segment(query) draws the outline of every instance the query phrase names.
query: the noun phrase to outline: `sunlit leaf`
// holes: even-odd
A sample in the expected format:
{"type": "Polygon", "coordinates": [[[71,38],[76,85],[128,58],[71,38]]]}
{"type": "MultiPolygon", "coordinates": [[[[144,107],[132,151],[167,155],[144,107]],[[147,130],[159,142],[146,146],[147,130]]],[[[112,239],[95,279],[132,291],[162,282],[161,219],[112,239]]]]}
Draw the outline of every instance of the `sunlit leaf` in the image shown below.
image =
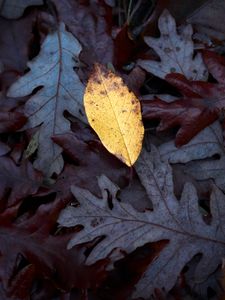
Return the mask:
{"type": "Polygon", "coordinates": [[[141,152],[144,129],[141,116],[140,104],[134,93],[128,90],[127,86],[123,83],[122,79],[100,65],[95,65],[95,69],[90,78],[85,92],[84,101],[85,108],[89,123],[96,132],[107,150],[112,153],[129,166],[133,165],[141,152]]]}

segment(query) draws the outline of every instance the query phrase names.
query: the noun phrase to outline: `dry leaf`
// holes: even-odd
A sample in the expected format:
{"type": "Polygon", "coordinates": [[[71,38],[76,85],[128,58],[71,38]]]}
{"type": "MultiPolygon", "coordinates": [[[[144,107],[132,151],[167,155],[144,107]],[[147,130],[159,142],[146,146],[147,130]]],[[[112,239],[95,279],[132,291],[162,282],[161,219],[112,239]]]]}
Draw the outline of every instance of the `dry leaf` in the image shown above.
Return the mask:
{"type": "Polygon", "coordinates": [[[210,158],[216,155],[222,156],[224,153],[223,139],[221,127],[218,121],[217,121],[211,125],[212,126],[207,127],[199,133],[188,143],[178,148],[175,146],[174,139],[159,146],[159,150],[162,160],[167,161],[173,164],[181,163],[183,164],[192,161],[196,162],[196,160],[202,160],[206,158],[210,158]]]}
{"type": "Polygon", "coordinates": [[[206,1],[206,3],[193,12],[187,19],[187,22],[193,24],[196,32],[198,33],[197,38],[202,37],[209,40],[212,39],[212,41],[223,41],[225,38],[225,20],[224,16],[225,12],[225,1],[223,0],[212,0],[210,1],[206,1]]]}
{"type": "Polygon", "coordinates": [[[58,30],[48,35],[42,45],[41,50],[38,56],[28,63],[30,71],[16,81],[10,88],[8,92],[8,96],[13,97],[22,97],[31,94],[35,88],[41,88],[26,102],[25,109],[26,115],[29,119],[27,127],[32,128],[41,125],[39,137],[38,153],[34,166],[38,169],[42,171],[47,175],[54,173],[60,173],[63,167],[63,160],[61,155],[62,149],[51,140],[52,135],[61,134],[70,130],[70,122],[63,116],[65,109],[81,120],[86,121],[83,109],[83,97],[84,87],[74,69],[81,49],[79,42],[72,34],[65,30],[65,26],[62,22],[58,30]]]}
{"type": "Polygon", "coordinates": [[[160,17],[158,25],[161,34],[160,38],[145,37],[145,41],[149,47],[153,48],[160,58],[160,62],[156,61],[148,60],[138,60],[139,65],[147,71],[159,77],[164,79],[167,74],[176,72],[177,73],[181,73],[189,79],[194,80],[207,80],[207,71],[202,59],[200,52],[194,58],[194,45],[192,39],[193,30],[191,25],[184,26],[180,34],[177,33],[176,24],[174,19],[166,9],[160,17]]]}
{"type": "Polygon", "coordinates": [[[141,115],[140,103],[134,94],[128,90],[127,86],[123,83],[122,79],[103,67],[102,65],[96,64],[94,71],[89,79],[85,93],[84,100],[84,104],[89,123],[96,132],[107,150],[113,154],[129,166],[133,165],[139,155],[141,150],[144,131],[141,115]]]}
{"type": "MultiPolygon", "coordinates": [[[[149,266],[137,284],[133,295],[134,299],[141,297],[148,299],[150,295],[154,293],[155,288],[163,289],[167,292],[173,287],[180,273],[186,264],[197,254],[202,254],[201,259],[196,266],[194,277],[194,281],[202,285],[217,268],[225,254],[224,226],[225,200],[224,194],[214,185],[210,200],[210,210],[212,217],[210,225],[206,224],[199,210],[198,201],[199,201],[195,187],[190,183],[186,183],[179,201],[174,194],[174,188],[172,172],[170,165],[162,161],[156,148],[152,145],[151,153],[144,150],[135,165],[135,169],[148,196],[148,201],[152,203],[153,209],[139,212],[128,203],[121,202],[115,197],[119,188],[103,175],[97,179],[102,192],[101,199],[92,194],[87,190],[72,185],[71,191],[80,204],[76,207],[69,206],[61,212],[58,222],[61,226],[73,227],[79,224],[83,226],[82,230],[75,234],[68,244],[68,248],[93,240],[98,237],[105,237],[94,248],[85,261],[88,265],[108,256],[116,248],[122,249],[129,253],[149,242],[154,242],[167,239],[169,243],[163,249],[158,256],[149,266]],[[109,196],[112,204],[110,208],[108,200],[109,196]]],[[[117,260],[119,256],[112,259],[117,260]]]]}

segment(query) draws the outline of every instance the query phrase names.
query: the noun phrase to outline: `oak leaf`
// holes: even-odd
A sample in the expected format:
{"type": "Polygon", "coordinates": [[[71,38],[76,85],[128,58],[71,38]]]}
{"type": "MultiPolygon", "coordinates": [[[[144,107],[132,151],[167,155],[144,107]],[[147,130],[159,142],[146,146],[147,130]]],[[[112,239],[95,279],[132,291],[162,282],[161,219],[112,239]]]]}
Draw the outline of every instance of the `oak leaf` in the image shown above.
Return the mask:
{"type": "Polygon", "coordinates": [[[72,186],[72,192],[81,205],[77,207],[67,207],[60,215],[58,221],[62,226],[71,227],[79,224],[85,227],[76,234],[68,244],[68,248],[81,243],[92,240],[97,237],[105,237],[96,246],[87,258],[88,265],[95,262],[111,253],[115,248],[121,248],[127,252],[131,252],[146,243],[164,240],[170,240],[157,257],[149,266],[137,285],[133,297],[144,297],[149,298],[156,288],[164,288],[166,292],[173,287],[182,269],[195,255],[201,253],[202,257],[196,267],[195,274],[195,281],[204,282],[212,272],[216,270],[225,254],[224,224],[225,200],[223,193],[215,187],[211,195],[210,203],[212,218],[210,225],[205,224],[199,209],[197,193],[193,185],[189,183],[185,185],[180,201],[175,196],[173,190],[173,180],[171,167],[166,163],[161,161],[157,150],[152,146],[152,153],[143,152],[135,166],[138,175],[153,205],[153,211],[138,212],[128,203],[119,202],[116,197],[118,189],[107,177],[103,176],[98,179],[102,192],[102,199],[97,198],[87,190],[72,186]],[[108,202],[108,194],[113,202],[110,209],[108,202]]]}
{"type": "Polygon", "coordinates": [[[196,134],[219,118],[223,112],[225,105],[225,59],[220,55],[210,51],[203,51],[203,57],[206,65],[209,71],[218,83],[199,81],[189,81],[184,75],[176,73],[167,75],[165,79],[171,84],[177,88],[183,96],[175,101],[168,103],[159,99],[151,101],[146,100],[142,101],[143,117],[145,119],[159,119],[161,120],[157,130],[161,131],[170,128],[180,126],[179,130],[177,132],[175,142],[177,146],[181,146],[189,142],[196,134]]]}
{"type": "Polygon", "coordinates": [[[141,114],[140,104],[133,92],[129,91],[127,87],[123,82],[121,78],[105,68],[102,65],[96,64],[94,71],[90,77],[87,85],[84,97],[84,105],[88,120],[93,129],[95,130],[103,144],[109,152],[113,153],[117,157],[129,166],[132,166],[139,156],[141,150],[144,131],[141,114]]]}
{"type": "Polygon", "coordinates": [[[182,163],[182,164],[187,163],[193,160],[202,160],[206,158],[210,158],[216,155],[222,156],[224,153],[223,139],[221,127],[218,121],[207,127],[199,133],[188,143],[178,148],[175,145],[174,140],[164,143],[159,146],[159,150],[162,161],[163,160],[173,164],[182,163]]]}
{"type": "Polygon", "coordinates": [[[199,181],[203,181],[212,179],[219,188],[225,191],[225,181],[224,176],[220,176],[223,174],[225,167],[225,153],[223,141],[223,133],[219,122],[215,122],[215,123],[206,128],[202,131],[196,136],[188,143],[184,145],[179,148],[176,148],[173,141],[168,142],[163,144],[159,147],[160,154],[162,159],[166,161],[167,160],[173,164],[186,164],[185,167],[184,172],[199,181]]]}
{"type": "Polygon", "coordinates": [[[20,97],[28,95],[32,93],[35,88],[40,88],[26,103],[25,108],[25,114],[30,119],[26,128],[33,128],[40,125],[38,156],[34,164],[36,168],[42,171],[48,176],[54,172],[58,174],[62,170],[63,164],[63,160],[61,156],[62,149],[50,139],[54,135],[63,133],[70,130],[70,123],[63,115],[65,110],[84,121],[86,119],[83,111],[83,94],[84,88],[73,68],[76,64],[75,61],[78,57],[81,50],[81,46],[77,40],[72,34],[65,30],[65,26],[62,22],[58,30],[48,35],[44,41],[38,56],[28,63],[30,71],[16,81],[9,89],[8,94],[11,97],[20,97]]]}
{"type": "Polygon", "coordinates": [[[192,161],[191,162],[187,164],[185,171],[188,175],[190,175],[194,178],[199,181],[203,181],[205,180],[212,179],[219,188],[225,192],[225,180],[223,175],[221,174],[224,174],[225,164],[225,153],[223,153],[223,155],[218,159],[211,159],[209,158],[204,160],[192,161]]]}
{"type": "Polygon", "coordinates": [[[207,71],[202,59],[200,52],[194,58],[194,44],[192,40],[193,29],[190,24],[183,27],[180,34],[177,33],[176,24],[174,19],[166,9],[162,14],[159,19],[159,29],[161,34],[160,38],[145,37],[145,41],[149,47],[153,48],[160,58],[160,61],[146,60],[139,60],[138,64],[147,71],[159,77],[164,79],[167,74],[176,72],[182,74],[191,80],[207,80],[207,71]]]}

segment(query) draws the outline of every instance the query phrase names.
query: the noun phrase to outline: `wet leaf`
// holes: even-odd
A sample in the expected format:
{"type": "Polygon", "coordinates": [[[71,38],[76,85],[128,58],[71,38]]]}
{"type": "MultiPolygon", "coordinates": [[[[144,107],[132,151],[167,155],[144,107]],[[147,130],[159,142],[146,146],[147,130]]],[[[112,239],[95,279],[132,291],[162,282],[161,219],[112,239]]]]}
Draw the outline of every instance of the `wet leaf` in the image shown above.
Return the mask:
{"type": "Polygon", "coordinates": [[[127,86],[123,83],[122,79],[100,65],[95,65],[95,68],[88,82],[85,93],[84,100],[85,110],[90,124],[94,130],[95,130],[103,144],[109,152],[113,153],[117,157],[129,166],[132,166],[139,156],[141,150],[144,131],[141,115],[140,104],[134,93],[128,90],[127,86]]]}

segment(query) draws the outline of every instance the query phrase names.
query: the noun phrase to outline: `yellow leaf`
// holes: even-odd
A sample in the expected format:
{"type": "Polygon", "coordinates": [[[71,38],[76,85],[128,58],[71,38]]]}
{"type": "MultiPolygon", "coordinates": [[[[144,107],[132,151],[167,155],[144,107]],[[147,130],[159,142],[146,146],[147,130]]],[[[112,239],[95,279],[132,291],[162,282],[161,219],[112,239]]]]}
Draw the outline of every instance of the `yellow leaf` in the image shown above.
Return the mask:
{"type": "Polygon", "coordinates": [[[112,153],[129,166],[132,166],[139,156],[142,146],[144,131],[142,120],[140,103],[133,92],[129,91],[127,87],[119,76],[116,76],[112,71],[108,70],[102,65],[96,64],[93,72],[89,79],[84,96],[84,105],[88,120],[92,128],[93,128],[108,151],[112,153]]]}

